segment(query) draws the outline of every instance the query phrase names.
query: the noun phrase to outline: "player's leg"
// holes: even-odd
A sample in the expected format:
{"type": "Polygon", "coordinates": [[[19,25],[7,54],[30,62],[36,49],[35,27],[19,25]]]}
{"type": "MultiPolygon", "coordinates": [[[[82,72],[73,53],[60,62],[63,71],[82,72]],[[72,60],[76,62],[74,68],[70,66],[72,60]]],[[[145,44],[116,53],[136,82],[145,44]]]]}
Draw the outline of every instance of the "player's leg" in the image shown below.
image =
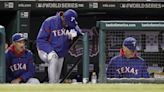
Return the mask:
{"type": "Polygon", "coordinates": [[[56,71],[55,67],[56,69],[55,64],[56,66],[55,62],[56,63],[58,59],[54,58],[50,61],[48,62],[48,54],[45,52],[41,50],[38,50],[38,54],[41,60],[45,62],[46,63],[48,63],[48,72],[49,83],[54,83],[55,81],[55,69],[56,71]]]}
{"type": "Polygon", "coordinates": [[[48,63],[48,57],[47,59],[48,55],[46,52],[45,52],[41,50],[38,50],[38,54],[41,60],[45,62],[46,63],[48,63]]]}
{"type": "Polygon", "coordinates": [[[58,66],[57,68],[58,64],[58,61],[59,63],[58,58],[54,57],[50,60],[52,61],[49,61],[48,71],[49,83],[57,83],[58,81],[56,77],[56,73],[58,69],[57,70],[58,66]]]}
{"type": "Polygon", "coordinates": [[[40,84],[40,81],[38,79],[34,78],[30,78],[26,83],[33,84],[40,84]]]}
{"type": "Polygon", "coordinates": [[[42,60],[46,63],[48,63],[48,73],[49,83],[58,83],[59,81],[59,79],[62,67],[64,58],[58,59],[58,58],[54,56],[49,62],[47,56],[48,58],[48,54],[46,52],[39,50],[38,51],[39,56],[41,59],[42,60]]]}
{"type": "Polygon", "coordinates": [[[64,58],[59,58],[57,63],[58,63],[56,67],[57,67],[56,73],[55,77],[56,75],[56,81],[57,79],[59,84],[59,82],[61,73],[63,65],[64,58]]]}

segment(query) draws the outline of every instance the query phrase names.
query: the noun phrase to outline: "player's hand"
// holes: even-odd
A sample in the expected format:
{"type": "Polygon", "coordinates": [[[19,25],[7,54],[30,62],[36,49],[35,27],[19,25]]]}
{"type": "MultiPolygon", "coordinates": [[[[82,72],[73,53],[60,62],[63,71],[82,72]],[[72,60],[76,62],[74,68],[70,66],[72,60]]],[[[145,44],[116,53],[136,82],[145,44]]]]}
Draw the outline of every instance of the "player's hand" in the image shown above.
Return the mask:
{"type": "Polygon", "coordinates": [[[50,61],[54,58],[58,58],[58,56],[56,52],[54,51],[53,51],[49,53],[48,56],[48,61],[50,61]]]}
{"type": "Polygon", "coordinates": [[[72,40],[73,40],[74,37],[77,37],[77,31],[76,33],[75,29],[71,29],[68,35],[68,38],[72,40]]]}
{"type": "Polygon", "coordinates": [[[80,29],[78,25],[76,25],[75,28],[81,35],[82,37],[84,34],[81,29],[80,29]]]}
{"type": "Polygon", "coordinates": [[[11,83],[18,84],[22,81],[20,80],[22,79],[18,78],[13,80],[12,79],[11,83]]]}

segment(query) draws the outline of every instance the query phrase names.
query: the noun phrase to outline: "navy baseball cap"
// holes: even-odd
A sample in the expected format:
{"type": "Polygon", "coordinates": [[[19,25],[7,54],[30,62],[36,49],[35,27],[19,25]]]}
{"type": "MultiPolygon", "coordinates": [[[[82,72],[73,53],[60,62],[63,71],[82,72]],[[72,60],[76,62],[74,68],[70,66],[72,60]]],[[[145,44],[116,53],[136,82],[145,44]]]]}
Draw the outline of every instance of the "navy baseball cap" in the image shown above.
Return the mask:
{"type": "Polygon", "coordinates": [[[14,42],[23,40],[27,40],[26,39],[22,33],[15,33],[12,37],[12,41],[14,42]]]}
{"type": "Polygon", "coordinates": [[[64,18],[67,25],[71,28],[75,28],[77,24],[76,18],[78,17],[77,12],[72,9],[68,9],[68,10],[64,12],[64,18]]]}
{"type": "Polygon", "coordinates": [[[68,9],[68,10],[64,12],[64,19],[69,28],[74,29],[78,32],[78,33],[83,34],[81,30],[78,25],[77,21],[76,20],[78,16],[77,12],[76,11],[72,9],[68,9]]]}
{"type": "Polygon", "coordinates": [[[127,47],[129,50],[136,51],[137,50],[136,46],[137,47],[136,45],[137,41],[135,38],[131,37],[127,37],[123,42],[123,46],[127,47]]]}

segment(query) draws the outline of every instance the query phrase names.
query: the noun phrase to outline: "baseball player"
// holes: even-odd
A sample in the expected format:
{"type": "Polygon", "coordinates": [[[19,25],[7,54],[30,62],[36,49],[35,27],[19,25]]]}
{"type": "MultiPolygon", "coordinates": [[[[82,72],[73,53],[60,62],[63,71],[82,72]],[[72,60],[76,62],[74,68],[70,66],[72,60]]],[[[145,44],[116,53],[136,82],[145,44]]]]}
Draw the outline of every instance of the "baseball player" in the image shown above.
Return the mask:
{"type": "Polygon", "coordinates": [[[136,46],[136,42],[137,42],[135,38],[131,37],[129,37],[125,39],[123,43],[123,47],[120,51],[120,55],[117,56],[111,59],[111,61],[109,62],[106,74],[107,74],[107,78],[149,78],[149,74],[148,73],[146,65],[145,67],[145,63],[144,61],[141,57],[137,56],[136,46]]]}
{"type": "Polygon", "coordinates": [[[59,80],[63,64],[64,58],[67,54],[71,44],[71,40],[76,37],[83,34],[80,29],[77,23],[76,19],[77,19],[77,12],[71,9],[66,10],[68,11],[62,12],[62,11],[57,13],[55,16],[52,16],[48,18],[43,22],[38,35],[37,38],[37,46],[39,57],[45,62],[49,64],[48,69],[49,83],[59,83],[59,80]]]}
{"type": "Polygon", "coordinates": [[[6,79],[7,83],[40,83],[38,79],[35,78],[31,78],[34,76],[35,70],[34,61],[33,63],[34,59],[32,53],[32,52],[25,48],[25,43],[26,37],[25,39],[22,33],[15,33],[12,37],[12,45],[7,49],[6,54],[6,79]]]}

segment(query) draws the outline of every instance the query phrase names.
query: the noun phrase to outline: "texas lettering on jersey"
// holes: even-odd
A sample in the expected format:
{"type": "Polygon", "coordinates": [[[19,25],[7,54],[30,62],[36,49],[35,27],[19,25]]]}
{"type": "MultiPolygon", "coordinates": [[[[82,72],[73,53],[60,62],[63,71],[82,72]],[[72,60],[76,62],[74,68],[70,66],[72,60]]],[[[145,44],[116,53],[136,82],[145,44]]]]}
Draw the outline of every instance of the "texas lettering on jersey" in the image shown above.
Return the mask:
{"type": "Polygon", "coordinates": [[[12,72],[22,70],[27,70],[27,65],[22,63],[16,63],[18,64],[14,64],[10,66],[10,69],[12,72]]]}
{"type": "Polygon", "coordinates": [[[122,67],[115,70],[119,73],[117,74],[129,73],[137,75],[138,73],[138,69],[136,69],[132,67],[122,67]]]}
{"type": "Polygon", "coordinates": [[[69,35],[70,33],[70,31],[66,29],[62,28],[64,29],[56,30],[54,30],[52,31],[54,36],[58,36],[69,35]]]}

